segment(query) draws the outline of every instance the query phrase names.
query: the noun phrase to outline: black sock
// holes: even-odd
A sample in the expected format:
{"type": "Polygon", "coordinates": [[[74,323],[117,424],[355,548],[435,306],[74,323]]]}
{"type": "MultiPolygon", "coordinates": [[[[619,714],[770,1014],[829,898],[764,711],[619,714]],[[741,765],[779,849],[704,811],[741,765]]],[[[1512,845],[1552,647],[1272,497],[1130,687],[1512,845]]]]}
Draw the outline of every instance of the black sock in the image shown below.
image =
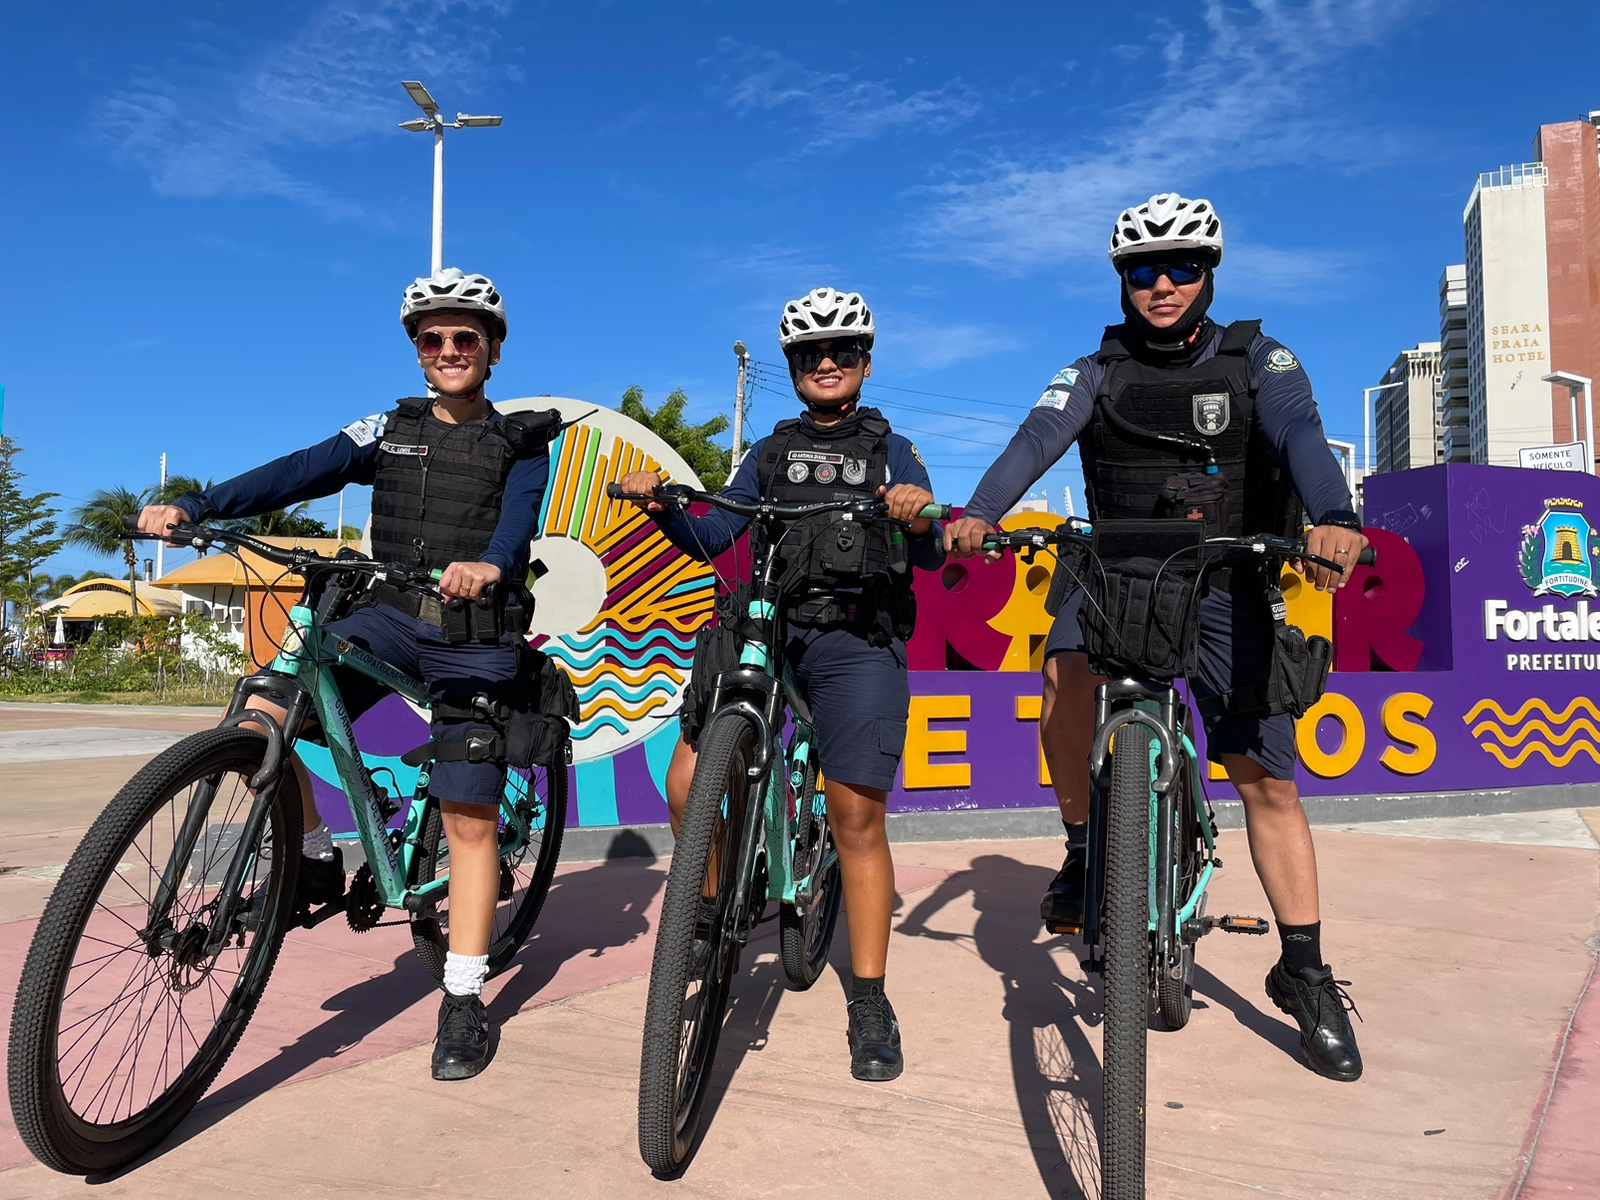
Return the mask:
{"type": "Polygon", "coordinates": [[[884,995],[884,976],[869,978],[853,976],[851,992],[851,1003],[884,995]]]}
{"type": "Polygon", "coordinates": [[[1288,972],[1295,973],[1307,969],[1319,969],[1323,966],[1320,948],[1320,922],[1307,925],[1290,925],[1279,922],[1278,926],[1282,947],[1282,962],[1288,972]]]}
{"type": "Polygon", "coordinates": [[[1066,841],[1068,848],[1080,848],[1087,845],[1087,823],[1076,824],[1063,822],[1066,835],[1066,841]]]}

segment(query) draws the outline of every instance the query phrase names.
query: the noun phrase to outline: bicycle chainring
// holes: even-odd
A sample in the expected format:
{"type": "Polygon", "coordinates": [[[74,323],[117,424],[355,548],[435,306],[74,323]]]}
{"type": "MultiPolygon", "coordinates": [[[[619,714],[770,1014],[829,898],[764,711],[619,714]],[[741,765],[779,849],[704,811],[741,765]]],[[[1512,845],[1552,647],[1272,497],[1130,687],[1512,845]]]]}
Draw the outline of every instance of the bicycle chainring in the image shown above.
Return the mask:
{"type": "Polygon", "coordinates": [[[378,893],[374,877],[369,864],[363,863],[352,878],[348,886],[345,901],[345,913],[349,927],[356,932],[366,932],[376,927],[386,911],[386,907],[378,893]]]}

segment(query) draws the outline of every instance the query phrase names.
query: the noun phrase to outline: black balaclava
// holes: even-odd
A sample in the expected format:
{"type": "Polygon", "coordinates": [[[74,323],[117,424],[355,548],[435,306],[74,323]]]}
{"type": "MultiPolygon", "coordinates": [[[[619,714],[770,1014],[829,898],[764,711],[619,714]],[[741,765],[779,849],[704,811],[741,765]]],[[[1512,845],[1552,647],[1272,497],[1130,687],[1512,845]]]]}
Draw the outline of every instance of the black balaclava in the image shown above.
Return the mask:
{"type": "MultiPolygon", "coordinates": [[[[1193,303],[1176,325],[1163,329],[1153,326],[1131,303],[1125,278],[1119,275],[1120,304],[1125,317],[1125,327],[1133,344],[1126,347],[1137,357],[1148,358],[1164,365],[1186,365],[1202,350],[1209,340],[1211,325],[1207,313],[1214,296],[1214,268],[1208,267],[1201,290],[1193,303]]],[[[1138,259],[1126,265],[1138,265],[1138,259]]]]}

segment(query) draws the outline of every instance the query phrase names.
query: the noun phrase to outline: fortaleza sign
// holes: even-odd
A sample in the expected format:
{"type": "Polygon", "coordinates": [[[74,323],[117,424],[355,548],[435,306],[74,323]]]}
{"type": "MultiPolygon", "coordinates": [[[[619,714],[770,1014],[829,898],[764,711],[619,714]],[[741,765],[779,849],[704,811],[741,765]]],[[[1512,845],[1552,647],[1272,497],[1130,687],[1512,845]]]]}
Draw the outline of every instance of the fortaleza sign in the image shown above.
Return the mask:
{"type": "MultiPolygon", "coordinates": [[[[1297,724],[1298,782],[1308,796],[1468,790],[1600,780],[1600,598],[1596,594],[1600,482],[1590,476],[1496,467],[1449,465],[1371,477],[1366,488],[1368,534],[1379,551],[1379,566],[1358,569],[1347,587],[1331,598],[1286,577],[1291,622],[1334,641],[1334,669],[1325,698],[1297,724]]],[[[1051,806],[1054,797],[1037,737],[1050,565],[1043,555],[1032,565],[1017,559],[950,561],[940,573],[917,573],[919,624],[908,648],[912,702],[902,767],[889,800],[891,812],[1051,806]]],[[[664,779],[676,736],[677,689],[629,726],[630,742],[572,767],[570,823],[585,826],[664,822],[664,779]]],[[[392,768],[404,791],[415,776],[394,757],[427,737],[421,718],[392,698],[356,723],[371,766],[392,768]]],[[[350,824],[343,805],[318,778],[318,799],[333,828],[350,824]]],[[[606,557],[610,595],[629,591],[628,557],[606,557]]],[[[616,633],[579,633],[597,673],[616,633]]],[[[1059,524],[1057,516],[1023,512],[1004,522],[1010,527],[1059,524]]],[[[673,615],[679,638],[705,617],[697,606],[673,615]]],[[[1205,785],[1214,799],[1234,796],[1214,767],[1205,785]]],[[[672,567],[653,558],[639,567],[656,579],[672,567]]],[[[675,660],[663,676],[675,683],[683,668],[675,660]]],[[[736,559],[732,553],[718,564],[727,574],[736,559]]]]}

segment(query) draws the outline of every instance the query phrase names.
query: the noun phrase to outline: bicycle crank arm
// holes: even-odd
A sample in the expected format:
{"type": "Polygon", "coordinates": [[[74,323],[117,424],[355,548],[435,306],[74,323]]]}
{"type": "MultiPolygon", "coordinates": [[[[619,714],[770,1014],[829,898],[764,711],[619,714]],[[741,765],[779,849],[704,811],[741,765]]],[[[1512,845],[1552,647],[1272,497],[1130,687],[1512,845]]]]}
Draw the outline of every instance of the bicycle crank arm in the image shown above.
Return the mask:
{"type": "Polygon", "coordinates": [[[346,912],[346,898],[342,895],[338,900],[330,902],[313,913],[306,909],[296,914],[296,925],[301,928],[312,929],[334,916],[346,912]]]}

